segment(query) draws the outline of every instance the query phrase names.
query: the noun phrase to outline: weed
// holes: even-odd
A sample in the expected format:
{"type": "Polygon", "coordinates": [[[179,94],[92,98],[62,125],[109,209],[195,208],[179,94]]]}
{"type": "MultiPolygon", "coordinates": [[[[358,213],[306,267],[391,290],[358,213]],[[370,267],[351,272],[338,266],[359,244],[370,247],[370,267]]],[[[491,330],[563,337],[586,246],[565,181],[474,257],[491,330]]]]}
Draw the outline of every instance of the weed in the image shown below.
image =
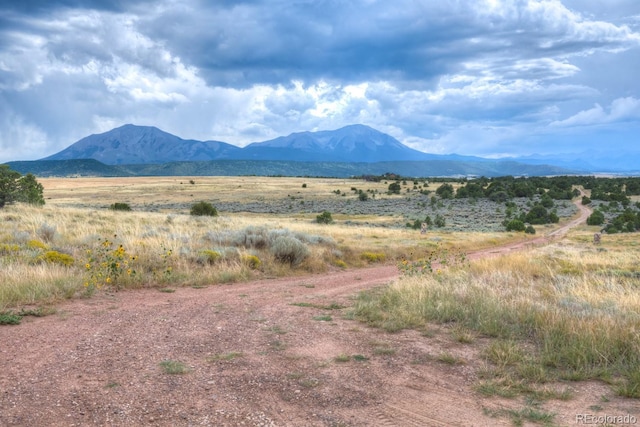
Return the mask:
{"type": "Polygon", "coordinates": [[[231,361],[235,359],[240,358],[244,356],[243,353],[239,352],[227,352],[229,353],[225,353],[215,354],[207,358],[208,363],[209,362],[222,361],[231,361]]]}
{"type": "Polygon", "coordinates": [[[286,349],[287,347],[287,345],[283,342],[279,340],[274,340],[269,343],[270,347],[277,351],[282,351],[286,349]]]}
{"type": "Polygon", "coordinates": [[[317,316],[313,317],[313,320],[320,321],[332,321],[332,316],[328,315],[319,315],[321,316],[317,316]]]}
{"type": "Polygon", "coordinates": [[[164,360],[159,364],[165,373],[170,374],[185,374],[189,372],[189,369],[183,362],[171,360],[164,360]]]}
{"type": "Polygon", "coordinates": [[[360,354],[355,354],[357,355],[353,355],[353,360],[360,362],[367,361],[369,360],[369,358],[365,356],[360,354]]]}
{"type": "Polygon", "coordinates": [[[437,355],[436,360],[437,360],[443,363],[451,365],[460,365],[465,363],[464,360],[451,354],[447,352],[437,355]]]}
{"type": "MultiPolygon", "coordinates": [[[[131,278],[136,276],[136,271],[133,267],[137,259],[135,255],[129,255],[121,243],[115,248],[115,243],[110,240],[106,239],[99,239],[97,249],[93,250],[87,250],[87,254],[88,258],[85,265],[86,273],[88,277],[84,284],[87,291],[91,293],[105,285],[117,290],[123,286],[122,282],[124,278],[131,278]]],[[[116,234],[113,238],[117,238],[116,234]]]]}
{"type": "Polygon", "coordinates": [[[623,384],[618,386],[616,390],[619,395],[624,397],[631,398],[640,398],[640,368],[636,368],[636,369],[628,373],[627,377],[623,384]]]}
{"type": "Polygon", "coordinates": [[[341,354],[335,357],[334,356],[334,361],[340,363],[345,363],[350,361],[351,360],[351,356],[347,354],[341,354]]]}
{"type": "Polygon", "coordinates": [[[0,325],[17,325],[21,323],[22,318],[23,317],[19,315],[14,313],[8,312],[0,312],[0,325]]]}
{"type": "Polygon", "coordinates": [[[160,292],[167,293],[174,293],[176,290],[173,288],[161,288],[157,290],[160,292]]]}
{"type": "Polygon", "coordinates": [[[259,258],[255,255],[246,255],[242,256],[242,262],[251,269],[255,270],[259,268],[261,264],[261,262],[259,258]]]}

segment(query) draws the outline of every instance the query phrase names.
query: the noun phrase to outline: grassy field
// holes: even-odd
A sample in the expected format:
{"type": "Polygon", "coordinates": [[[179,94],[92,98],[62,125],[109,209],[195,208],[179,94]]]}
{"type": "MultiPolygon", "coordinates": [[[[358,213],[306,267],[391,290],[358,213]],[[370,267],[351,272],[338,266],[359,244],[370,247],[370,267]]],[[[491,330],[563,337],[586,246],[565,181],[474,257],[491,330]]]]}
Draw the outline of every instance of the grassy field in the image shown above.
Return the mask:
{"type": "MultiPolygon", "coordinates": [[[[467,251],[524,238],[521,234],[477,231],[456,232],[434,229],[425,235],[404,226],[409,216],[379,213],[350,214],[333,211],[333,224],[319,224],[314,220],[320,212],[266,213],[251,211],[259,203],[263,211],[279,201],[303,194],[307,205],[322,200],[367,204],[374,201],[358,202],[356,188],[367,188],[377,201],[400,205],[425,196],[415,191],[413,195],[386,195],[387,184],[352,180],[286,178],[172,178],[158,177],[153,178],[85,178],[43,179],[46,206],[39,208],[18,204],[5,207],[0,213],[3,226],[0,236],[0,283],[0,311],[18,307],[54,303],[58,300],[91,293],[102,287],[109,289],[177,286],[202,286],[266,277],[303,274],[339,268],[356,268],[376,263],[390,263],[423,257],[436,247],[467,251]],[[247,207],[247,212],[230,212],[221,210],[218,217],[189,216],[189,207],[199,200],[210,201],[216,206],[232,203],[247,207]],[[114,211],[108,207],[115,203],[127,203],[133,208],[131,212],[114,211]],[[156,209],[161,204],[177,205],[175,209],[156,209]]],[[[443,206],[433,208],[453,214],[453,208],[443,206]]]]}
{"type": "MultiPolygon", "coordinates": [[[[636,233],[606,235],[600,245],[593,245],[593,233],[599,229],[581,225],[560,242],[494,258],[469,261],[464,254],[506,243],[531,239],[530,235],[503,232],[504,205],[478,200],[437,200],[422,190],[436,191],[437,185],[408,182],[401,195],[386,195],[388,183],[337,179],[240,177],[44,179],[46,205],[41,208],[17,204],[0,210],[0,323],[17,323],[22,315],[47,315],[59,300],[90,296],[95,292],[152,287],[167,291],[183,286],[199,287],[256,279],[351,269],[385,263],[398,265],[401,276],[393,285],[361,294],[354,303],[352,317],[392,332],[409,327],[427,334],[434,322],[448,328],[456,341],[473,345],[482,339],[483,368],[476,386],[480,394],[504,397],[525,396],[532,401],[572,398],[567,382],[594,379],[609,383],[620,396],[640,398],[640,249],[636,233]],[[448,225],[423,233],[406,227],[406,223],[426,215],[444,215],[448,225]],[[219,217],[189,216],[189,207],[198,201],[209,201],[218,208],[219,217]],[[314,220],[324,207],[332,208],[333,224],[319,224],[314,220]],[[133,209],[130,213],[108,209],[112,203],[128,203],[133,209]],[[371,196],[368,201],[359,201],[359,189],[371,196]]],[[[559,202],[558,211],[562,223],[576,213],[572,203],[559,202]]],[[[553,230],[555,226],[536,226],[538,235],[553,230]]],[[[442,362],[465,363],[445,353],[442,362]]]]}

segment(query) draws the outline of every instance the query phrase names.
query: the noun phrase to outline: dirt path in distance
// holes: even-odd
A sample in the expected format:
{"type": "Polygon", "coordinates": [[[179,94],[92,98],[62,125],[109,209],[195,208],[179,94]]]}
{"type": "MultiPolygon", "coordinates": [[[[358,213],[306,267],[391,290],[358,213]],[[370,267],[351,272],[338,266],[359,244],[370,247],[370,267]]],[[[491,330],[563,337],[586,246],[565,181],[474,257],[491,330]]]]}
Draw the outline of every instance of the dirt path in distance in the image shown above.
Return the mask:
{"type": "MultiPolygon", "coordinates": [[[[339,308],[350,306],[355,293],[392,282],[398,275],[395,265],[319,275],[212,286],[203,289],[181,288],[172,294],[150,289],[106,294],[65,302],[58,307],[58,314],[42,318],[26,318],[20,326],[0,327],[0,426],[460,426],[488,426],[511,425],[509,418],[488,416],[491,411],[522,406],[522,401],[482,397],[472,389],[481,363],[479,354],[483,338],[468,346],[452,340],[445,327],[435,327],[428,337],[411,330],[390,334],[344,318],[339,308]],[[169,360],[183,363],[188,372],[168,375],[159,364],[169,360]],[[449,365],[436,360],[444,352],[466,360],[465,364],[449,365]]],[[[636,401],[615,398],[608,385],[592,382],[575,384],[575,397],[568,402],[548,402],[559,425],[575,425],[576,414],[593,413],[596,404],[602,413],[640,416],[636,401]]],[[[518,249],[517,244],[471,254],[475,258],[518,249]]],[[[583,210],[581,216],[562,229],[583,222],[588,212],[583,210]]]]}

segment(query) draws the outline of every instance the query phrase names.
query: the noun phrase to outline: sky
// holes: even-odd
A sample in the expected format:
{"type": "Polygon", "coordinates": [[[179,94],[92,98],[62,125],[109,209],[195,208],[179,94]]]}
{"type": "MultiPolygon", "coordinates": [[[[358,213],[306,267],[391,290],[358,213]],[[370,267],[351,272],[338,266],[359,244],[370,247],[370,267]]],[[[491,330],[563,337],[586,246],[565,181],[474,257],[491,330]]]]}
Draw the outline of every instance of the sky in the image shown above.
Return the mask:
{"type": "Polygon", "coordinates": [[[539,154],[640,151],[640,0],[621,0],[163,0],[0,0],[0,161],[35,160],[56,153],[84,137],[127,124],[154,126],[185,139],[218,140],[241,146],[297,132],[337,129],[350,124],[365,124],[394,137],[412,148],[435,154],[455,153],[493,158],[539,154]]]}

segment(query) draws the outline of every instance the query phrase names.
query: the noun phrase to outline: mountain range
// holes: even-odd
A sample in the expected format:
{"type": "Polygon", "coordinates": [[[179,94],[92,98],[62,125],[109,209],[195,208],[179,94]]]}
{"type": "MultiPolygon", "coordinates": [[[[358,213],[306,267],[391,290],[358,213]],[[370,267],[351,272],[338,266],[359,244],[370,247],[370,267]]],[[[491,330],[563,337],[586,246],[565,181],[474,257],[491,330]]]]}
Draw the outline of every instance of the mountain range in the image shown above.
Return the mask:
{"type": "Polygon", "coordinates": [[[262,142],[255,142],[242,148],[222,141],[203,141],[183,139],[154,127],[128,124],[103,133],[87,136],[59,152],[35,162],[9,162],[12,167],[22,173],[26,171],[39,175],[162,175],[239,175],[243,174],[270,175],[347,176],[370,174],[395,173],[405,176],[474,176],[583,174],[598,172],[626,172],[640,169],[639,157],[609,158],[603,155],[584,158],[574,156],[535,156],[496,160],[455,154],[441,155],[425,153],[408,147],[391,136],[364,125],[351,125],[333,131],[300,132],[262,142]]]}

